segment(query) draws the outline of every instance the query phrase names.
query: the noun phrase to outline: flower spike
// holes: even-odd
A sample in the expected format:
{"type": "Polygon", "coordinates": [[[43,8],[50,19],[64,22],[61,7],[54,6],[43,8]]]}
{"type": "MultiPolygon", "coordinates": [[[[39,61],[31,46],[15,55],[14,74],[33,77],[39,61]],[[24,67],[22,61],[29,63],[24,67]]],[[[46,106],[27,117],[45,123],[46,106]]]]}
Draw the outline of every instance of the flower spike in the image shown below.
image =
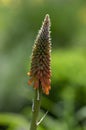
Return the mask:
{"type": "Polygon", "coordinates": [[[35,42],[32,53],[31,61],[31,65],[30,72],[27,73],[30,78],[28,82],[29,86],[30,85],[33,83],[35,89],[38,89],[39,88],[39,84],[40,82],[43,92],[44,93],[48,95],[49,94],[49,90],[51,89],[50,83],[51,71],[50,65],[51,57],[51,48],[50,33],[50,18],[48,14],[45,17],[44,21],[42,25],[41,29],[40,29],[36,39],[35,42]]]}

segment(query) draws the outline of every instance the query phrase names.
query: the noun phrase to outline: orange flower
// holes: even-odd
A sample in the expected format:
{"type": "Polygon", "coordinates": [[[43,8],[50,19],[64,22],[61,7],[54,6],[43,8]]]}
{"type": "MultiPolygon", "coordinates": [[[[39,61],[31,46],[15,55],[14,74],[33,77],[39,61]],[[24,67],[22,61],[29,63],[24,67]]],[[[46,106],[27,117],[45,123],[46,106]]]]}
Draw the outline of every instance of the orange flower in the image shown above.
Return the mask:
{"type": "Polygon", "coordinates": [[[50,19],[48,13],[45,17],[44,21],[40,30],[36,39],[33,49],[31,61],[31,65],[30,72],[28,72],[28,74],[30,77],[29,81],[28,82],[29,86],[30,84],[31,86],[32,82],[35,89],[39,88],[39,83],[41,83],[41,85],[42,89],[45,94],[49,94],[49,90],[51,89],[50,82],[51,73],[50,64],[51,58],[50,60],[51,56],[50,57],[51,53],[50,55],[51,51],[51,47],[50,34],[50,19]]]}

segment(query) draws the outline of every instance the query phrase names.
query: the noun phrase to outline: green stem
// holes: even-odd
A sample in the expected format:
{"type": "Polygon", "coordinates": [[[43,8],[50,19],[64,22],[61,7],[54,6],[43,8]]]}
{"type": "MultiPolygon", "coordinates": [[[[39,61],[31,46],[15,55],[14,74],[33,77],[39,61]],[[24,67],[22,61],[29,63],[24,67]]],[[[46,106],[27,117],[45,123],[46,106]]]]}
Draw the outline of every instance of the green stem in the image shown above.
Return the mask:
{"type": "Polygon", "coordinates": [[[41,85],[39,88],[35,90],[35,97],[33,105],[33,106],[32,110],[33,108],[32,113],[33,111],[32,119],[31,123],[30,130],[37,130],[37,122],[40,109],[41,99],[42,92],[41,85]]]}

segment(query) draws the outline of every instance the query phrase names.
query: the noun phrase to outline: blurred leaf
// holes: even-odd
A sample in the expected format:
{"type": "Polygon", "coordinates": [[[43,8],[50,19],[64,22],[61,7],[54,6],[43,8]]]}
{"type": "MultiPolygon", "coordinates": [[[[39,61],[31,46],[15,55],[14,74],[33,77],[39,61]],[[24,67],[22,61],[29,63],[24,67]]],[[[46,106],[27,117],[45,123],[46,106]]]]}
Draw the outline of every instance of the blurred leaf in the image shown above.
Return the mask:
{"type": "Polygon", "coordinates": [[[0,125],[4,125],[2,126],[6,125],[10,126],[8,127],[10,128],[14,130],[14,129],[17,130],[18,127],[19,129],[18,130],[21,128],[23,130],[29,130],[29,123],[28,122],[23,116],[15,114],[9,113],[0,113],[0,125]]]}

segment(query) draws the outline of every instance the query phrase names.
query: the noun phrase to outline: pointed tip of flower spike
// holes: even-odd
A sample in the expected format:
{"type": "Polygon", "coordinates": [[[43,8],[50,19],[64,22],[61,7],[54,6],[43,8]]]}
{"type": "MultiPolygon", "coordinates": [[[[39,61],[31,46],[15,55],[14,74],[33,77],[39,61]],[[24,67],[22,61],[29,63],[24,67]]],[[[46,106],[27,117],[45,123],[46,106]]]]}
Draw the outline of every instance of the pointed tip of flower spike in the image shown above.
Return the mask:
{"type": "Polygon", "coordinates": [[[44,23],[49,23],[50,25],[50,18],[49,14],[46,14],[44,19],[44,23]]]}
{"type": "Polygon", "coordinates": [[[46,18],[47,20],[51,18],[50,17],[49,14],[46,14],[45,16],[45,20],[46,18]]]}

